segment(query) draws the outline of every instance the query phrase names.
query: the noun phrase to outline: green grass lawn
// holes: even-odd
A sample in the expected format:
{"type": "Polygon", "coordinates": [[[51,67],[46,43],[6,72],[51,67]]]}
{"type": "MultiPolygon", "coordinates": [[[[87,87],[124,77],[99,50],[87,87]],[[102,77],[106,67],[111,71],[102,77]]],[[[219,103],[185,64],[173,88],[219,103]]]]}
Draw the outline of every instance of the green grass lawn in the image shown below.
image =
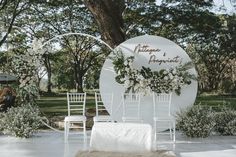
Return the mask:
{"type": "Polygon", "coordinates": [[[195,104],[197,104],[201,103],[201,105],[203,105],[215,107],[222,107],[224,106],[229,107],[235,110],[236,110],[236,96],[229,96],[213,95],[205,95],[203,96],[198,96],[195,102],[195,104]]]}
{"type": "MultiPolygon", "coordinates": [[[[48,116],[56,116],[67,115],[67,107],[66,94],[62,95],[56,96],[43,96],[39,99],[37,101],[38,106],[39,106],[42,113],[48,116]]],[[[95,108],[94,96],[87,96],[86,104],[86,108],[95,108]]]]}
{"type": "MultiPolygon", "coordinates": [[[[67,115],[67,108],[66,95],[64,94],[65,95],[51,96],[44,96],[37,100],[37,102],[43,114],[44,114],[49,117],[54,116],[63,116],[67,115]]],[[[224,105],[228,107],[230,107],[236,110],[236,97],[230,96],[223,96],[209,95],[207,96],[198,96],[195,104],[199,104],[201,101],[201,105],[213,106],[214,107],[218,106],[221,107],[224,105]]],[[[95,108],[95,103],[94,96],[92,95],[88,95],[87,98],[86,104],[86,108],[95,108]]]]}

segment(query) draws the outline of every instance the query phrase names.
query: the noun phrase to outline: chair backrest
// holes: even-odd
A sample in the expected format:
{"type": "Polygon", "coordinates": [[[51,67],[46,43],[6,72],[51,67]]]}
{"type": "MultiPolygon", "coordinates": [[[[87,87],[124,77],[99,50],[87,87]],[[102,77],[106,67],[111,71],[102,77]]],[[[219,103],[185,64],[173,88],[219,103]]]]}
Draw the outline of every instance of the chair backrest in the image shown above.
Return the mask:
{"type": "Polygon", "coordinates": [[[140,118],[140,94],[138,93],[125,93],[122,98],[123,104],[123,117],[136,118],[140,118]]]}
{"type": "Polygon", "coordinates": [[[113,94],[111,93],[107,93],[103,94],[103,100],[100,93],[96,93],[95,91],[95,98],[96,112],[96,116],[103,115],[105,114],[103,113],[107,111],[111,114],[112,114],[113,106],[113,94]],[[105,108],[104,104],[106,104],[107,108],[105,108]]]}
{"type": "Polygon", "coordinates": [[[86,97],[86,93],[71,93],[67,92],[67,98],[68,112],[68,116],[75,115],[81,115],[85,116],[85,109],[86,97]]]}
{"type": "Polygon", "coordinates": [[[171,105],[172,93],[166,94],[168,93],[154,93],[153,91],[153,105],[154,117],[162,117],[171,116],[171,105]]]}

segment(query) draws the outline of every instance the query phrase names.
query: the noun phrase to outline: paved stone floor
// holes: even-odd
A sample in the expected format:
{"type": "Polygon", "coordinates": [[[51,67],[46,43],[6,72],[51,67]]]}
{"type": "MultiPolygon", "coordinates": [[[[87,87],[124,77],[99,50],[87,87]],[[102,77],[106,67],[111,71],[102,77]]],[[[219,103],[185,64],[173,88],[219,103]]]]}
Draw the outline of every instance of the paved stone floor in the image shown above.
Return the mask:
{"type": "MultiPolygon", "coordinates": [[[[88,136],[87,141],[85,141],[82,134],[77,134],[70,135],[67,142],[64,141],[64,136],[63,132],[47,131],[39,131],[36,135],[28,139],[22,139],[4,135],[0,135],[0,157],[74,157],[77,152],[87,150],[89,149],[90,132],[88,132],[88,136]]],[[[167,140],[160,140],[157,145],[158,149],[172,150],[176,155],[178,157],[195,157],[194,154],[200,157],[204,157],[205,152],[211,152],[217,151],[216,154],[220,152],[225,154],[225,157],[236,157],[236,136],[213,136],[202,139],[201,138],[193,139],[187,138],[178,133],[175,144],[167,140]],[[202,153],[204,154],[196,154],[198,153],[202,153]]],[[[206,155],[209,156],[209,154],[206,155]]]]}

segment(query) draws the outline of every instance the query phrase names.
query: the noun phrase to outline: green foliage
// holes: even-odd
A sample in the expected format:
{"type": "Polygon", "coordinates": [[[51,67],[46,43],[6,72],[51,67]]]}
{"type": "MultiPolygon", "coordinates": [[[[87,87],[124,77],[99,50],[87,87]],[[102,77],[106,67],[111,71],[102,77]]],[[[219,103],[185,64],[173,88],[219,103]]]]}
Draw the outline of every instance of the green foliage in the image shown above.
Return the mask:
{"type": "Polygon", "coordinates": [[[15,136],[15,137],[26,138],[30,137],[33,133],[35,133],[40,126],[41,126],[41,122],[42,118],[40,117],[40,113],[38,108],[29,104],[28,104],[17,107],[13,107],[9,109],[6,113],[2,113],[0,121],[0,127],[1,125],[0,131],[1,129],[4,134],[9,134],[15,136]]]}
{"type": "Polygon", "coordinates": [[[59,52],[55,55],[53,60],[51,60],[51,69],[53,74],[52,81],[59,90],[62,89],[70,89],[74,88],[74,83],[73,73],[73,69],[69,63],[69,59],[70,60],[67,53],[62,51],[63,52],[59,52]]]}
{"type": "Polygon", "coordinates": [[[191,137],[200,137],[205,138],[203,137],[208,137],[212,131],[215,125],[215,124],[212,111],[208,108],[203,107],[199,105],[195,106],[191,107],[193,108],[188,108],[187,110],[179,112],[177,115],[177,122],[176,127],[186,135],[186,136],[191,137]]]}
{"type": "Polygon", "coordinates": [[[112,58],[115,71],[117,75],[115,78],[118,83],[120,84],[124,84],[127,93],[131,90],[137,92],[146,93],[146,94],[151,92],[152,91],[158,93],[165,93],[174,92],[179,95],[181,94],[181,89],[184,85],[188,85],[191,84],[192,80],[196,80],[196,79],[195,75],[190,73],[188,70],[192,68],[194,66],[190,63],[187,63],[178,67],[167,69],[161,69],[157,71],[152,71],[149,67],[147,68],[143,66],[139,71],[139,69],[135,69],[132,65],[134,61],[134,56],[131,56],[125,57],[122,51],[117,51],[115,56],[113,57],[112,58]]]}
{"type": "Polygon", "coordinates": [[[133,74],[130,76],[134,76],[130,79],[134,80],[136,76],[136,75],[129,70],[127,70],[131,65],[134,59],[134,57],[132,56],[125,57],[123,53],[121,51],[117,51],[117,52],[114,57],[111,58],[113,62],[111,63],[113,63],[115,72],[118,74],[115,78],[115,79],[118,83],[123,84],[125,83],[125,78],[126,76],[129,72],[133,74]]]}
{"type": "Polygon", "coordinates": [[[231,92],[229,88],[225,87],[226,83],[223,82],[227,81],[233,84],[235,80],[233,76],[234,76],[235,63],[236,51],[235,53],[236,47],[236,43],[234,39],[235,35],[235,24],[236,20],[235,15],[230,16],[226,15],[217,15],[219,16],[214,15],[218,24],[217,26],[214,26],[214,30],[210,31],[212,32],[205,35],[200,34],[196,36],[192,39],[187,51],[190,52],[190,56],[194,59],[198,71],[200,84],[203,85],[200,90],[205,91],[211,91],[215,90],[216,91],[227,92],[227,93],[231,92]]]}
{"type": "MultiPolygon", "coordinates": [[[[229,82],[235,84],[233,78],[233,66],[235,67],[235,40],[235,14],[229,15],[217,14],[209,10],[214,4],[214,0],[165,0],[161,1],[160,5],[157,5],[155,0],[143,1],[128,0],[130,1],[116,0],[120,7],[126,5],[121,17],[117,18],[123,18],[122,25],[119,29],[122,29],[127,39],[138,35],[149,34],[162,36],[174,41],[186,49],[196,64],[200,83],[200,90],[205,91],[220,90],[224,92],[232,92],[232,88],[224,83],[225,80],[233,80],[229,82]]],[[[13,25],[7,39],[8,48],[15,48],[15,51],[19,51],[22,47],[26,48],[33,38],[43,38],[47,40],[57,35],[70,32],[82,32],[97,36],[101,36],[109,30],[104,30],[98,26],[96,16],[93,16],[83,1],[73,1],[69,0],[59,1],[40,1],[34,0],[30,1],[26,0],[13,1],[3,0],[1,4],[0,15],[0,20],[6,23],[0,23],[0,27],[4,33],[12,25],[11,20],[13,20],[13,25]],[[17,16],[13,19],[13,15],[17,16]]],[[[74,85],[61,82],[74,82],[75,78],[67,78],[63,80],[63,73],[60,75],[54,74],[56,73],[50,65],[53,61],[52,57],[47,60],[43,58],[48,73],[52,72],[52,77],[65,87],[70,87],[74,85]]],[[[67,45],[72,45],[67,38],[63,38],[61,43],[62,47],[67,49],[70,53],[73,47],[67,45]]],[[[87,69],[90,62],[89,60],[79,67],[86,67],[82,71],[87,69]]],[[[112,12],[107,12],[111,17],[115,17],[112,12]]],[[[75,38],[73,40],[81,41],[84,39],[75,38]]],[[[0,39],[1,39],[5,33],[1,34],[0,39]]],[[[78,50],[79,45],[75,46],[78,50]]],[[[94,56],[88,56],[90,59],[94,56]]],[[[81,72],[82,75],[87,72],[81,72]]],[[[73,53],[71,56],[77,54],[73,53]]],[[[114,37],[112,40],[116,40],[114,37]]]]}
{"type": "Polygon", "coordinates": [[[4,125],[1,125],[3,117],[4,117],[4,113],[1,113],[0,111],[0,134],[4,129],[4,125]]]}
{"type": "Polygon", "coordinates": [[[99,81],[100,75],[104,60],[104,58],[100,58],[94,65],[95,65],[97,66],[92,66],[87,72],[85,75],[84,80],[84,88],[87,89],[99,89],[99,81]]]}
{"type": "Polygon", "coordinates": [[[11,31],[15,25],[19,24],[21,21],[22,16],[25,12],[30,6],[30,4],[28,0],[1,0],[0,5],[0,28],[1,32],[0,37],[0,47],[4,45],[4,43],[10,35],[11,31]]]}
{"type": "Polygon", "coordinates": [[[19,91],[18,89],[19,97],[23,100],[21,101],[29,103],[34,102],[35,98],[39,95],[39,92],[38,87],[36,83],[37,81],[37,73],[41,64],[42,54],[43,53],[41,49],[37,49],[37,45],[38,47],[41,43],[42,42],[38,43],[34,42],[37,44],[32,44],[32,48],[28,49],[22,54],[15,54],[12,61],[14,71],[19,81],[19,91]]]}
{"type": "Polygon", "coordinates": [[[177,121],[176,127],[183,132],[186,136],[191,137],[206,137],[210,135],[213,132],[219,133],[221,135],[236,135],[236,111],[228,107],[224,107],[222,106],[217,110],[212,110],[210,106],[203,106],[200,104],[193,106],[193,107],[178,113],[176,121],[177,121]]]}
{"type": "Polygon", "coordinates": [[[236,111],[234,110],[229,109],[231,108],[223,108],[223,110],[221,112],[215,113],[214,118],[216,122],[215,131],[221,134],[222,135],[236,135],[236,111]]]}
{"type": "Polygon", "coordinates": [[[30,85],[32,84],[29,85],[24,88],[21,88],[17,89],[18,97],[25,102],[30,102],[28,103],[34,102],[34,101],[39,95],[38,87],[34,85],[30,85]]]}

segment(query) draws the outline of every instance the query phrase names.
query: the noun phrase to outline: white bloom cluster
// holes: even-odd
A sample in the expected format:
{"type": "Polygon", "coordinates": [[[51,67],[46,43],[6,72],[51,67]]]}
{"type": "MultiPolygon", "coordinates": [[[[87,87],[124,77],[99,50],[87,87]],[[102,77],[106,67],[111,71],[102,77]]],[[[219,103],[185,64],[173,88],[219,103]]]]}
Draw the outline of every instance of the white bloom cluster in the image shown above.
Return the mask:
{"type": "Polygon", "coordinates": [[[194,77],[185,70],[181,70],[181,68],[175,67],[177,68],[172,68],[168,70],[164,69],[162,69],[158,71],[153,71],[149,68],[143,67],[139,70],[138,69],[134,69],[132,65],[133,65],[134,57],[132,56],[125,58],[121,51],[120,53],[113,58],[113,62],[115,71],[117,74],[116,78],[115,78],[118,83],[123,84],[127,92],[131,90],[135,92],[139,92],[141,93],[148,94],[152,92],[153,91],[157,93],[163,93],[176,92],[179,96],[181,92],[181,88],[185,85],[187,85],[191,84],[191,81],[194,77]]]}
{"type": "Polygon", "coordinates": [[[221,112],[219,112],[215,113],[214,118],[215,122],[216,120],[216,124],[215,128],[216,132],[217,132],[222,135],[234,135],[235,137],[236,133],[236,111],[229,108],[223,107],[224,108],[220,107],[222,108],[221,112]]]}
{"type": "Polygon", "coordinates": [[[2,126],[1,130],[2,129],[4,134],[8,134],[12,135],[16,137],[27,138],[31,136],[34,132],[36,132],[39,127],[40,127],[42,118],[39,115],[40,113],[38,108],[29,104],[28,104],[17,107],[13,107],[8,110],[8,112],[4,113],[1,115],[0,124],[2,126]]]}
{"type": "Polygon", "coordinates": [[[176,122],[176,127],[183,132],[186,136],[191,137],[203,137],[201,138],[207,137],[210,135],[214,128],[215,124],[214,117],[213,119],[213,114],[210,109],[199,105],[197,105],[184,111],[179,112],[177,115],[177,120],[176,118],[177,124],[176,122]]]}
{"type": "Polygon", "coordinates": [[[20,84],[19,87],[22,91],[22,94],[26,94],[27,95],[22,95],[23,98],[26,97],[29,99],[34,98],[32,97],[37,96],[38,92],[39,91],[35,90],[37,86],[36,84],[37,80],[37,73],[42,64],[42,55],[43,55],[45,50],[41,48],[43,38],[39,40],[34,40],[32,44],[32,48],[27,49],[24,53],[25,54],[20,54],[14,57],[13,59],[15,71],[17,76],[18,76],[20,84]]]}
{"type": "Polygon", "coordinates": [[[186,135],[186,136],[191,137],[205,137],[209,136],[212,132],[217,133],[221,135],[236,135],[236,111],[235,111],[230,108],[222,108],[222,105],[220,111],[218,110],[213,110],[207,105],[195,105],[191,108],[187,108],[189,109],[177,113],[176,123],[176,127],[186,135]]]}

